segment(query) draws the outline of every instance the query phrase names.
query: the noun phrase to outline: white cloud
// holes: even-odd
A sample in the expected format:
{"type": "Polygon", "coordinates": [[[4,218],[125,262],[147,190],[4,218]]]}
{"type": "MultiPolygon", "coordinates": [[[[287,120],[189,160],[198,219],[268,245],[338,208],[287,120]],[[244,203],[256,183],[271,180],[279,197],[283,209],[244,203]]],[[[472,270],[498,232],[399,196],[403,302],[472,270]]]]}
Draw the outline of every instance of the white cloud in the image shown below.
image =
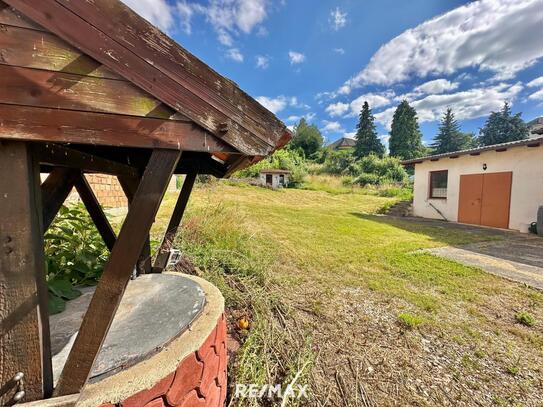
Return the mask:
{"type": "Polygon", "coordinates": [[[288,122],[299,122],[303,117],[307,122],[311,122],[316,116],[315,113],[309,112],[309,113],[302,115],[291,115],[285,120],[288,122]]]}
{"type": "Polygon", "coordinates": [[[172,6],[170,6],[167,0],[122,0],[125,4],[141,16],[157,27],[166,32],[170,31],[174,23],[174,10],[172,6]]]}
{"type": "Polygon", "coordinates": [[[370,108],[374,109],[386,106],[390,104],[394,95],[393,91],[388,91],[379,94],[371,93],[364,94],[358,97],[349,103],[338,102],[329,105],[325,110],[331,117],[353,117],[359,114],[365,101],[369,102],[370,108]]]}
{"type": "Polygon", "coordinates": [[[179,19],[179,23],[183,31],[187,34],[191,34],[191,19],[193,15],[193,10],[191,6],[187,2],[183,0],[178,2],[176,6],[177,10],[177,15],[179,19]]]}
{"type": "Polygon", "coordinates": [[[333,52],[334,51],[336,53],[340,55],[344,55],[345,54],[345,50],[342,48],[334,48],[333,52]]]}
{"type": "Polygon", "coordinates": [[[267,69],[269,66],[269,58],[266,56],[261,55],[257,55],[256,58],[256,66],[259,68],[263,69],[267,69]]]}
{"type": "Polygon", "coordinates": [[[323,131],[328,133],[332,132],[335,133],[344,132],[344,130],[340,123],[336,121],[330,121],[324,120],[323,122],[324,126],[322,129],[323,131]]]}
{"type": "MultiPolygon", "coordinates": [[[[287,107],[298,108],[310,108],[307,105],[300,103],[296,97],[289,97],[282,95],[272,98],[264,96],[257,97],[256,100],[265,107],[272,112],[276,114],[283,110],[287,107]]],[[[309,113],[305,116],[313,118],[315,114],[309,113]]]]}
{"type": "Polygon", "coordinates": [[[289,51],[288,55],[290,60],[291,65],[303,63],[304,62],[306,58],[304,54],[294,51],[289,51]]]}
{"type": "Polygon", "coordinates": [[[459,84],[458,82],[451,82],[446,79],[437,79],[435,80],[429,81],[425,83],[414,88],[414,92],[419,92],[422,94],[440,94],[449,91],[454,90],[458,88],[459,84]]]}
{"type": "Polygon", "coordinates": [[[330,14],[329,21],[332,28],[337,31],[342,28],[347,24],[347,13],[341,11],[338,6],[337,8],[331,11],[330,14]]]}
{"type": "Polygon", "coordinates": [[[226,54],[227,58],[231,59],[234,61],[238,62],[242,62],[244,61],[244,57],[240,50],[236,48],[232,48],[228,50],[227,50],[226,54]]]}
{"type": "Polygon", "coordinates": [[[528,98],[531,100],[543,100],[543,89],[540,90],[536,92],[531,94],[528,98]]]}
{"type": "Polygon", "coordinates": [[[495,80],[511,78],[519,71],[531,65],[543,56],[543,43],[540,39],[541,27],[543,23],[543,4],[541,0],[482,0],[471,2],[404,32],[383,46],[375,53],[366,67],[343,85],[350,90],[368,84],[390,85],[415,77],[425,77],[431,74],[452,74],[460,69],[473,68],[492,73],[495,80]]]}
{"type": "Polygon", "coordinates": [[[528,83],[527,84],[528,87],[536,87],[543,86],[543,76],[542,76],[533,80],[528,83]]]}
{"type": "Polygon", "coordinates": [[[331,104],[327,107],[326,107],[325,111],[332,117],[337,117],[342,116],[347,113],[350,109],[350,105],[348,103],[336,102],[338,103],[331,104]]]}
{"type": "MultiPolygon", "coordinates": [[[[428,95],[420,99],[411,102],[411,105],[417,110],[419,122],[426,122],[439,120],[447,107],[451,107],[454,111],[457,119],[460,120],[471,119],[486,116],[492,111],[498,111],[503,105],[504,101],[513,101],[518,96],[522,89],[522,85],[518,83],[512,85],[503,83],[494,86],[483,88],[475,88],[450,94],[428,95]]],[[[396,106],[394,106],[374,115],[377,120],[389,129],[396,106]]]]}

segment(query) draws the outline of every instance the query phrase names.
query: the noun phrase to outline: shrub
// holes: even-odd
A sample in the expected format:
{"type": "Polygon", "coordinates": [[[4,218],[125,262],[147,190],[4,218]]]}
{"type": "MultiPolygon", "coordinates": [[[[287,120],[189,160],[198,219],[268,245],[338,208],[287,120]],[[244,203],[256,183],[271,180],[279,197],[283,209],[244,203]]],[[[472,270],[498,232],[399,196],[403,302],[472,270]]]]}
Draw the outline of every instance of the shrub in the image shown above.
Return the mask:
{"type": "Polygon", "coordinates": [[[261,170],[266,169],[281,169],[290,171],[291,174],[289,186],[295,187],[302,184],[307,174],[307,164],[305,159],[298,151],[287,149],[283,149],[277,151],[269,157],[248,168],[236,172],[234,176],[242,178],[254,178],[258,177],[261,170]]]}
{"type": "MultiPolygon", "coordinates": [[[[355,166],[356,160],[352,154],[352,150],[339,150],[337,151],[329,151],[326,156],[324,163],[324,171],[330,174],[339,175],[357,175],[351,172],[357,167],[355,166]]],[[[359,170],[355,170],[356,173],[359,170]]]]}
{"type": "Polygon", "coordinates": [[[536,321],[534,317],[529,313],[525,311],[521,311],[516,314],[515,318],[517,322],[523,325],[530,327],[534,326],[536,321]]]}
{"type": "Polygon", "coordinates": [[[359,168],[359,175],[354,181],[355,183],[363,186],[368,185],[380,185],[392,183],[402,184],[407,182],[408,178],[408,175],[398,159],[393,157],[388,157],[380,158],[374,155],[369,155],[358,160],[357,164],[359,168]]]}
{"type": "Polygon", "coordinates": [[[108,250],[90,217],[82,204],[61,207],[58,214],[45,235],[46,276],[49,289],[50,302],[49,303],[50,313],[59,313],[65,308],[65,300],[69,300],[81,295],[79,291],[73,288],[74,285],[94,285],[100,276],[109,254],[108,250]]]}

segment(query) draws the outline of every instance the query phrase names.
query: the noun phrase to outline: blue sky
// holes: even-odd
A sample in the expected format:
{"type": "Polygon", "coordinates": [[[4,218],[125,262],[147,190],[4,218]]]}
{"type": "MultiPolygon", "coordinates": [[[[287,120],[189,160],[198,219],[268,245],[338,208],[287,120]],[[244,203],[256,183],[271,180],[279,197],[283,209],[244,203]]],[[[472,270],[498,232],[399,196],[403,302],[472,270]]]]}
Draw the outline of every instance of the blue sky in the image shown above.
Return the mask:
{"type": "Polygon", "coordinates": [[[342,136],[354,134],[358,112],[364,100],[368,100],[376,116],[379,135],[386,141],[391,118],[395,107],[404,97],[417,108],[425,142],[430,142],[435,135],[440,115],[449,106],[454,109],[464,131],[478,132],[489,112],[500,108],[505,99],[512,104],[514,112],[522,112],[525,121],[543,115],[543,0],[480,0],[476,1],[444,0],[274,0],[124,0],[127,4],[217,71],[233,80],[291,127],[302,116],[319,127],[328,143],[342,136]]]}

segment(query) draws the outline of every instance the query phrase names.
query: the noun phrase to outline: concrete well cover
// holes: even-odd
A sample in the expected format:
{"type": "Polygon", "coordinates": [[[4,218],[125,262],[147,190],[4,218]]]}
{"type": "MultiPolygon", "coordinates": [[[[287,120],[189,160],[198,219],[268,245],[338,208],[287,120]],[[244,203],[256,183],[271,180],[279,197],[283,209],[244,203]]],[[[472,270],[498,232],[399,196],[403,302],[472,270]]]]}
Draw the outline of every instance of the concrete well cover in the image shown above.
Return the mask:
{"type": "MultiPolygon", "coordinates": [[[[187,329],[201,312],[205,304],[205,294],[199,284],[181,275],[159,274],[140,275],[129,283],[111,327],[91,372],[90,382],[94,382],[145,359],[158,351],[187,329]]],[[[83,295],[67,303],[66,311],[50,317],[54,375],[55,383],[59,377],[75,338],[85,312],[94,292],[94,287],[83,288],[83,295]]]]}

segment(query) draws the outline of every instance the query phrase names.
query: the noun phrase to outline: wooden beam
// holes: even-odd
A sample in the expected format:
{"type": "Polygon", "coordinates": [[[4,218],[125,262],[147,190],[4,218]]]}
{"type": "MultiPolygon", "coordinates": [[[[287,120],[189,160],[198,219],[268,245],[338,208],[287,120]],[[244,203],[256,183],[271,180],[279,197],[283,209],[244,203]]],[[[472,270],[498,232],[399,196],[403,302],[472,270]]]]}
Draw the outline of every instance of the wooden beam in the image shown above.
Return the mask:
{"type": "Polygon", "coordinates": [[[102,208],[88,182],[82,173],[79,173],[75,182],[75,186],[80,197],[84,204],[96,227],[106,245],[111,253],[117,238],[115,233],[102,209],[102,208]]]}
{"type": "MultiPolygon", "coordinates": [[[[147,274],[151,273],[152,269],[151,249],[150,242],[150,236],[148,235],[146,239],[139,257],[136,264],[136,275],[147,274]]],[[[118,179],[121,186],[124,192],[128,202],[129,208],[133,200],[138,187],[141,182],[139,178],[119,176],[118,179]]]]}
{"type": "Polygon", "coordinates": [[[43,244],[43,233],[40,189],[39,166],[32,158],[28,144],[20,142],[1,142],[0,147],[0,214],[0,317],[2,321],[2,330],[0,338],[1,365],[0,374],[0,405],[11,403],[15,390],[12,386],[14,376],[21,371],[24,375],[25,402],[50,396],[53,385],[48,313],[48,293],[45,278],[43,244]]]}
{"type": "Polygon", "coordinates": [[[232,82],[219,75],[159,31],[119,1],[70,2],[58,0],[42,0],[37,3],[33,0],[5,0],[10,5],[85,53],[187,117],[214,135],[234,146],[245,155],[268,155],[275,149],[276,143],[284,134],[285,126],[270,112],[243,92],[232,82]]]}
{"type": "Polygon", "coordinates": [[[0,94],[0,103],[71,110],[99,112],[172,120],[188,121],[188,119],[128,81],[124,80],[91,77],[84,75],[30,68],[11,66],[0,64],[0,88],[4,90],[0,94]]]}
{"type": "Polygon", "coordinates": [[[34,153],[41,164],[45,164],[53,166],[76,168],[85,172],[92,172],[115,175],[122,175],[132,177],[139,177],[139,173],[138,169],[132,166],[76,150],[59,144],[49,143],[40,143],[33,145],[34,153]]]}
{"type": "Polygon", "coordinates": [[[67,168],[54,168],[41,186],[41,191],[43,211],[43,232],[45,233],[49,227],[74,186],[79,171],[67,168]]]}
{"type": "Polygon", "coordinates": [[[147,166],[111,254],[86,313],[74,344],[71,350],[55,391],[56,396],[78,393],[84,385],[108,331],[131,275],[133,269],[155,217],[171,176],[181,153],[177,151],[167,150],[155,150],[147,166]]]}
{"type": "Polygon", "coordinates": [[[159,119],[126,116],[113,114],[73,111],[23,106],[0,104],[0,139],[9,139],[99,145],[123,147],[158,148],[166,148],[187,151],[199,151],[208,153],[221,151],[234,153],[238,151],[192,123],[159,119]]]}
{"type": "Polygon", "coordinates": [[[167,265],[170,250],[171,250],[176,234],[184,213],[197,176],[197,173],[191,173],[186,176],[177,201],[160,247],[152,271],[154,273],[161,273],[167,265]]]}

